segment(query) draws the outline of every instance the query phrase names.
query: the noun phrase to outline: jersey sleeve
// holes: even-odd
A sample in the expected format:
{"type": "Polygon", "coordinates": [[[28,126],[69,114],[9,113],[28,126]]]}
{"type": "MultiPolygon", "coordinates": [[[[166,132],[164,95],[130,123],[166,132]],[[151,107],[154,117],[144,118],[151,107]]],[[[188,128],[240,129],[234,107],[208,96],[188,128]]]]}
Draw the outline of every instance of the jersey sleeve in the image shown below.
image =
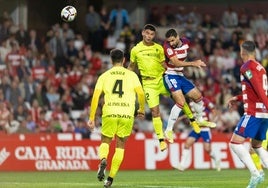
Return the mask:
{"type": "Polygon", "coordinates": [[[94,121],[96,112],[98,106],[99,100],[99,98],[102,92],[103,88],[103,83],[104,83],[102,78],[104,77],[100,76],[96,83],[92,99],[91,103],[90,108],[89,120],[94,121]]]}
{"type": "Polygon", "coordinates": [[[133,47],[130,53],[130,61],[134,63],[136,63],[136,49],[137,48],[133,47]]]}
{"type": "Polygon", "coordinates": [[[175,56],[176,54],[173,48],[166,42],[165,41],[163,48],[164,46],[164,53],[168,59],[169,59],[175,56]]]}
{"type": "Polygon", "coordinates": [[[144,113],[145,109],[145,95],[141,84],[137,75],[135,74],[133,74],[133,82],[135,91],[137,95],[139,106],[139,110],[144,113]]]}

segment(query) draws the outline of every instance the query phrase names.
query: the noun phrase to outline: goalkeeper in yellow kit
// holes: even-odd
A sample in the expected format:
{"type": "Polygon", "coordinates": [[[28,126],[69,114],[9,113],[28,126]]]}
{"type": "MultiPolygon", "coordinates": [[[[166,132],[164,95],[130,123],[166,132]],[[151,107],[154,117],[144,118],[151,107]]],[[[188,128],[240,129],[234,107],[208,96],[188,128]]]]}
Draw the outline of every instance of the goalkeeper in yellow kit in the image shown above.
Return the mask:
{"type": "Polygon", "coordinates": [[[124,60],[125,60],[123,51],[114,48],[110,53],[113,66],[110,70],[108,70],[99,77],[95,86],[91,104],[88,125],[91,130],[95,128],[95,116],[99,101],[100,94],[104,93],[104,103],[102,110],[101,144],[99,148],[99,157],[101,161],[99,167],[97,176],[100,182],[105,178],[105,171],[107,164],[107,156],[108,158],[110,143],[114,137],[116,141],[116,148],[112,158],[110,173],[107,179],[104,183],[104,187],[111,187],[113,180],[119,169],[124,157],[125,143],[129,135],[131,134],[134,121],[134,117],[136,96],[137,95],[139,106],[137,117],[144,119],[145,108],[144,110],[145,100],[145,96],[141,84],[137,75],[133,72],[123,67],[124,60]]]}

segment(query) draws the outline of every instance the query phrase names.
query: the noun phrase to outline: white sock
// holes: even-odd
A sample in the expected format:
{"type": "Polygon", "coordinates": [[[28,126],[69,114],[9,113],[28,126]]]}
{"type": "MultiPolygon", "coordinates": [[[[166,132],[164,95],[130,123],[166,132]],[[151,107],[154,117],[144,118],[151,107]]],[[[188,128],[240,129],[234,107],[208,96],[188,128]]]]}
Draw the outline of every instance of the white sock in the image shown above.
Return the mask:
{"type": "Polygon", "coordinates": [[[258,148],[254,148],[255,152],[258,154],[261,159],[262,162],[266,169],[267,167],[268,169],[268,152],[262,147],[258,148]]]}
{"type": "Polygon", "coordinates": [[[194,101],[192,106],[196,114],[196,117],[197,121],[201,122],[202,120],[203,122],[203,114],[204,116],[203,112],[204,108],[204,104],[202,100],[196,103],[196,101],[195,103],[194,101]]]}
{"type": "Polygon", "coordinates": [[[214,161],[215,163],[217,161],[215,153],[212,151],[211,151],[209,155],[210,155],[210,156],[214,161]]]}
{"type": "Polygon", "coordinates": [[[172,108],[170,113],[167,126],[166,131],[170,131],[173,130],[174,125],[182,109],[177,105],[175,104],[172,108]]]}
{"type": "Polygon", "coordinates": [[[182,154],[180,165],[185,169],[187,160],[189,158],[190,150],[191,149],[183,149],[182,154]]]}
{"type": "Polygon", "coordinates": [[[232,150],[245,165],[249,170],[252,176],[258,176],[259,174],[259,172],[256,167],[253,161],[252,160],[248,150],[241,144],[237,144],[229,143],[229,146],[232,150]]]}

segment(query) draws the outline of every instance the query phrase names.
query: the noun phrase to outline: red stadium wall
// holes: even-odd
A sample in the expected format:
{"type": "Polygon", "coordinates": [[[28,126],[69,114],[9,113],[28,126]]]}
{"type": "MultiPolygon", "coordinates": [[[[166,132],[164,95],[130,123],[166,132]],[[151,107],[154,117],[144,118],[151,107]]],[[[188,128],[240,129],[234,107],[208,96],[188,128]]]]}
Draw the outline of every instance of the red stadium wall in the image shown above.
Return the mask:
{"type": "MultiPolygon", "coordinates": [[[[0,171],[55,171],[62,170],[66,171],[75,170],[97,170],[98,164],[98,157],[97,152],[100,141],[86,140],[82,140],[79,135],[71,134],[60,134],[50,135],[36,134],[29,134],[25,135],[0,135],[0,171]]],[[[125,158],[121,167],[121,169],[130,170],[141,170],[170,169],[177,164],[183,147],[184,139],[176,139],[175,144],[170,144],[167,151],[161,152],[158,147],[158,141],[153,138],[151,134],[137,134],[130,137],[126,145],[127,149],[125,154],[125,158]]],[[[221,158],[221,168],[244,168],[244,165],[240,161],[230,150],[228,146],[230,135],[222,134],[213,134],[214,138],[212,145],[212,148],[217,155],[221,158]]],[[[196,142],[191,151],[192,155],[189,159],[189,169],[208,169],[213,168],[213,164],[211,163],[208,155],[204,152],[202,142],[196,142]]],[[[113,144],[111,148],[115,148],[113,144]]]]}

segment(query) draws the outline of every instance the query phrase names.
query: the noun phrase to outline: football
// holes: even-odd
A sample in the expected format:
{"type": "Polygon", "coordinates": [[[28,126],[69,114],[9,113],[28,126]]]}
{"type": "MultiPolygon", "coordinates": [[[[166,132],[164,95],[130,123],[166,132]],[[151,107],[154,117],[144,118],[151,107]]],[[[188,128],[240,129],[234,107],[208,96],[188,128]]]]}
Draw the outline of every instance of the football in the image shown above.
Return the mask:
{"type": "Polygon", "coordinates": [[[74,20],[77,14],[77,11],[75,7],[69,5],[69,6],[64,7],[61,12],[61,19],[66,22],[70,22],[74,20]]]}

